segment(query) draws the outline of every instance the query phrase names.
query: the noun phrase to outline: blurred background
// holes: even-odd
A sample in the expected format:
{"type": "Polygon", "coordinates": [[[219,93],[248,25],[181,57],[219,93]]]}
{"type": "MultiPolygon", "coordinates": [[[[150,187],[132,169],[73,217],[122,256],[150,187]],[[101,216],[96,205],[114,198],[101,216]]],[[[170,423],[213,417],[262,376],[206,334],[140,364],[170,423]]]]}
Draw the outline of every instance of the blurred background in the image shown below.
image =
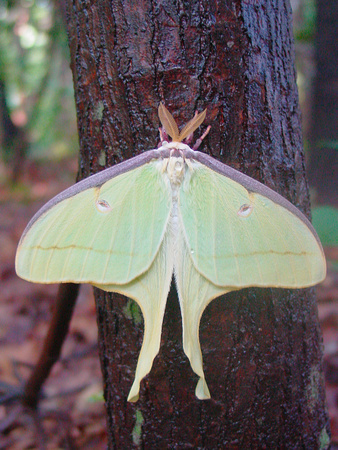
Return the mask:
{"type": "MultiPolygon", "coordinates": [[[[65,26],[58,2],[43,0],[1,0],[0,5],[0,281],[0,380],[17,386],[25,379],[39,354],[51,315],[57,287],[34,285],[17,278],[14,268],[15,250],[24,227],[35,212],[49,199],[74,182],[77,170],[78,139],[72,77],[69,65],[69,52],[65,26]]],[[[331,422],[333,445],[338,447],[338,306],[337,302],[338,238],[337,156],[338,86],[337,42],[338,2],[330,0],[291,0],[293,10],[297,76],[303,120],[304,144],[311,191],[313,221],[323,244],[328,261],[328,278],[317,288],[320,321],[323,329],[325,355],[324,359],[328,408],[331,422]]],[[[97,354],[95,312],[91,289],[83,286],[60,361],[54,367],[45,389],[48,398],[42,401],[45,410],[44,427],[52,449],[58,447],[62,439],[68,439],[81,448],[105,448],[105,424],[99,361],[97,354]],[[71,420],[65,415],[52,413],[59,410],[69,413],[71,420]],[[64,436],[60,436],[60,422],[64,423],[64,436]]],[[[8,418],[8,409],[0,404],[0,448],[33,448],[35,440],[33,428],[27,417],[13,415],[13,420],[2,425],[8,418]]]]}

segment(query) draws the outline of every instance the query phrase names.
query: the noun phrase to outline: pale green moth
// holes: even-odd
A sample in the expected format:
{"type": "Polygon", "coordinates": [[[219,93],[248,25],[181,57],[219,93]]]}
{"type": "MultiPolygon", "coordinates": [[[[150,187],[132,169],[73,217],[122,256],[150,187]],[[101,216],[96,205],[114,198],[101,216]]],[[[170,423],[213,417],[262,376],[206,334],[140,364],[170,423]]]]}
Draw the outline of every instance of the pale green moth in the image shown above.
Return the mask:
{"type": "Polygon", "coordinates": [[[199,324],[203,311],[211,300],[230,291],[250,286],[301,288],[314,285],[325,279],[326,267],[322,246],[310,222],[297,208],[277,193],[249,177],[182,143],[204,120],[206,111],[195,116],[180,133],[173,118],[164,106],[160,104],[159,115],[164,129],[173,138],[171,143],[162,140],[161,146],[87,178],[53,198],[32,218],[21,237],[16,256],[16,270],[18,275],[29,281],[43,283],[69,282],[89,283],[106,291],[119,292],[133,299],[140,305],[144,319],[144,338],[137,365],[135,378],[127,400],[134,402],[139,398],[140,380],[149,373],[160,346],[160,337],[166,301],[172,278],[174,274],[180,303],[183,326],[183,347],[194,371],[200,377],[196,389],[198,399],[209,399],[210,395],[204,376],[199,338],[199,324]]]}

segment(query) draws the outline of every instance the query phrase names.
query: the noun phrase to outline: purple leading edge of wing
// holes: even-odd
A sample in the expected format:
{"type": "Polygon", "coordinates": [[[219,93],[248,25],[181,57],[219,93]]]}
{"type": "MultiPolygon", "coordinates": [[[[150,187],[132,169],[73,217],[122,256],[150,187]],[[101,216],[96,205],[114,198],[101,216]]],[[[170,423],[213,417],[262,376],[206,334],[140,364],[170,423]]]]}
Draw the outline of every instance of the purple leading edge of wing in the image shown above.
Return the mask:
{"type": "Polygon", "coordinates": [[[316,239],[323,253],[322,245],[318,236],[310,221],[307,218],[299,209],[278,193],[254,179],[240,172],[204,153],[190,149],[190,150],[184,152],[184,158],[193,159],[208,167],[216,172],[229,178],[240,184],[250,192],[257,193],[268,198],[288,210],[302,220],[311,231],[316,239]]]}

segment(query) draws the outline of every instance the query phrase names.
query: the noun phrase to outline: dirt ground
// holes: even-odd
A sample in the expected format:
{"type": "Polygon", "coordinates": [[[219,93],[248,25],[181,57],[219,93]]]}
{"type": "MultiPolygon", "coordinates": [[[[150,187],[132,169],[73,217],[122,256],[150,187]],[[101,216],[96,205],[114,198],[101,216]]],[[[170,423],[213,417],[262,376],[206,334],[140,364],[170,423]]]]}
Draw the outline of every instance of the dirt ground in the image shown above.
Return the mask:
{"type": "MultiPolygon", "coordinates": [[[[61,360],[56,363],[45,386],[39,420],[23,412],[15,402],[8,406],[0,405],[0,449],[25,449],[36,448],[43,443],[43,434],[40,428],[37,434],[37,424],[42,424],[45,446],[49,449],[61,448],[106,449],[105,414],[102,396],[102,384],[97,347],[97,330],[93,295],[90,286],[82,286],[68,336],[63,348],[61,360]],[[40,443],[36,438],[40,434],[40,443]]],[[[27,377],[31,367],[37,360],[49,323],[57,290],[57,285],[41,285],[25,282],[16,276],[14,268],[14,256],[20,236],[30,218],[47,200],[73,183],[76,174],[77,160],[70,160],[57,164],[40,165],[29,163],[24,171],[25,175],[16,186],[10,186],[5,168],[0,165],[0,338],[1,347],[0,368],[0,380],[18,388],[27,377]]],[[[328,277],[322,285],[318,286],[318,305],[325,349],[324,361],[326,381],[327,402],[331,423],[333,449],[338,447],[338,332],[337,273],[329,267],[328,277]]],[[[327,249],[333,259],[338,257],[334,249],[327,249]]]]}

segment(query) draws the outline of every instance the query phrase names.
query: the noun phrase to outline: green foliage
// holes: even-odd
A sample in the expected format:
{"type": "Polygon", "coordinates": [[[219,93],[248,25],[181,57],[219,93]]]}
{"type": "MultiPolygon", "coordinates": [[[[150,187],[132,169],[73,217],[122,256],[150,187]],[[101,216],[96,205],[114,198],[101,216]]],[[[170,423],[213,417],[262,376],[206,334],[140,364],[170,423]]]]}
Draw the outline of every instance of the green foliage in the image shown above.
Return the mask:
{"type": "Polygon", "coordinates": [[[54,8],[54,2],[46,0],[32,0],[10,1],[1,1],[0,8],[0,79],[5,86],[6,100],[12,121],[16,126],[25,130],[29,145],[30,157],[40,157],[61,156],[77,149],[77,137],[74,99],[71,73],[69,67],[69,52],[65,28],[59,11],[58,4],[54,8]]]}
{"type": "Polygon", "coordinates": [[[296,22],[294,33],[296,41],[306,42],[313,41],[316,27],[316,7],[315,0],[303,0],[298,8],[300,8],[299,15],[300,16],[296,22]]]}
{"type": "Polygon", "coordinates": [[[142,414],[141,410],[137,409],[135,412],[135,424],[132,433],[133,443],[138,447],[139,447],[141,440],[142,430],[142,426],[144,422],[144,418],[142,414]]]}
{"type": "Polygon", "coordinates": [[[327,432],[326,427],[323,427],[319,439],[319,449],[321,450],[325,450],[329,448],[330,444],[330,437],[327,432]]]}
{"type": "Polygon", "coordinates": [[[315,228],[322,242],[323,246],[338,246],[338,209],[332,206],[325,205],[314,208],[312,212],[312,221],[315,228]]]}
{"type": "Polygon", "coordinates": [[[317,147],[320,148],[336,150],[338,150],[338,140],[322,140],[318,142],[317,143],[317,147]]]}
{"type": "Polygon", "coordinates": [[[104,402],[104,398],[103,391],[96,393],[92,395],[88,398],[88,402],[92,403],[103,402],[104,402]]]}
{"type": "Polygon", "coordinates": [[[137,303],[133,300],[129,298],[126,305],[123,309],[124,314],[125,314],[128,319],[133,319],[136,324],[140,324],[142,321],[142,317],[140,308],[137,303]]]}

